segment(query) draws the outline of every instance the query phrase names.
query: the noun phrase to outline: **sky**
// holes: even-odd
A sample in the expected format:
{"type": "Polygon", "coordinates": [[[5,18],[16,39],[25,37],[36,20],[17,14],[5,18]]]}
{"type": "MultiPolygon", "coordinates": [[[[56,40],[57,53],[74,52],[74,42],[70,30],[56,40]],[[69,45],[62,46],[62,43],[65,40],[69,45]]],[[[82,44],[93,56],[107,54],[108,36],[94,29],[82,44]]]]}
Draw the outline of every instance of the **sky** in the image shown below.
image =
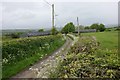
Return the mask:
{"type": "Polygon", "coordinates": [[[9,0],[5,0],[0,2],[0,27],[3,29],[34,29],[47,28],[51,28],[52,24],[52,14],[51,9],[52,11],[51,5],[48,5],[54,3],[55,7],[55,26],[58,27],[62,27],[69,22],[73,22],[76,26],[77,23],[76,18],[79,17],[79,24],[85,26],[90,25],[94,23],[102,23],[106,25],[117,25],[118,23],[118,0],[83,0],[85,1],[79,0],[70,0],[72,1],[64,0],[43,0],[9,0]],[[48,1],[49,3],[49,4],[47,3],[48,1]]]}

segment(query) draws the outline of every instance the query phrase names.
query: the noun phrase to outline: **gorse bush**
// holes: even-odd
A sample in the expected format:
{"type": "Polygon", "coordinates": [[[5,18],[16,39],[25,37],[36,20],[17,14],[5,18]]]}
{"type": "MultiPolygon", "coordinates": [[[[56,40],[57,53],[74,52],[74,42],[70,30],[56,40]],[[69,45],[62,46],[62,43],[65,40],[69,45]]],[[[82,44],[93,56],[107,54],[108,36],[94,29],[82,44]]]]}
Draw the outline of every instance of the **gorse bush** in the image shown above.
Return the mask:
{"type": "Polygon", "coordinates": [[[117,51],[118,51],[117,49],[111,50],[106,49],[104,50],[105,49],[100,49],[99,46],[100,43],[96,41],[95,37],[81,37],[77,43],[72,47],[71,48],[69,52],[64,59],[61,60],[60,63],[56,69],[56,71],[55,72],[51,72],[50,77],[54,77],[57,78],[55,77],[64,78],[120,78],[120,65],[118,60],[117,51]]]}
{"type": "Polygon", "coordinates": [[[76,53],[77,54],[81,52],[85,53],[89,53],[93,52],[98,48],[99,42],[96,42],[96,41],[95,37],[83,37],[80,39],[79,40],[73,47],[71,47],[70,53],[76,53]],[[83,43],[84,40],[84,45],[83,43]]]}

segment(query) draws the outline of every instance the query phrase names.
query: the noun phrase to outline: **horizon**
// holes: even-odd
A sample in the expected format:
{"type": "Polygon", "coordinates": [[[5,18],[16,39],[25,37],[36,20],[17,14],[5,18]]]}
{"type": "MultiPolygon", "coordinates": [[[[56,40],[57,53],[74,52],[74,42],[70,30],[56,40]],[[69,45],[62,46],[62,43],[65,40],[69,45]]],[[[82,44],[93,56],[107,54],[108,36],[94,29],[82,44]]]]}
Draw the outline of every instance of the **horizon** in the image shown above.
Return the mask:
{"type": "MultiPolygon", "coordinates": [[[[49,27],[49,28],[33,28],[33,29],[30,29],[30,28],[14,28],[14,29],[0,29],[0,30],[39,30],[40,29],[50,30],[52,27],[49,27]]],[[[118,24],[108,24],[108,25],[105,25],[106,28],[118,27],[118,24]]],[[[86,26],[82,25],[83,27],[90,26],[90,25],[86,25],[86,26]]],[[[58,30],[59,28],[63,28],[64,26],[63,27],[56,27],[58,30]]],[[[94,24],[94,23],[93,23],[94,24]]],[[[91,25],[92,25],[92,24],[91,25]]]]}

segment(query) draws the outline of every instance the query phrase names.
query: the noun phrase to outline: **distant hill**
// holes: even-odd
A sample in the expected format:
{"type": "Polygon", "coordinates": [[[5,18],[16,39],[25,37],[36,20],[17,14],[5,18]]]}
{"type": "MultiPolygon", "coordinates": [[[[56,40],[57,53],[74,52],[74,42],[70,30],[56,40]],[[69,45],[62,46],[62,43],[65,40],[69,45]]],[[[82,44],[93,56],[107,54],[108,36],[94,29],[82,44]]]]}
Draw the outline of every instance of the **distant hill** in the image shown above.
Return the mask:
{"type": "Polygon", "coordinates": [[[7,30],[2,30],[2,34],[4,35],[5,34],[18,32],[30,32],[33,31],[31,32],[36,31],[38,30],[26,29],[5,29],[7,30]]]}

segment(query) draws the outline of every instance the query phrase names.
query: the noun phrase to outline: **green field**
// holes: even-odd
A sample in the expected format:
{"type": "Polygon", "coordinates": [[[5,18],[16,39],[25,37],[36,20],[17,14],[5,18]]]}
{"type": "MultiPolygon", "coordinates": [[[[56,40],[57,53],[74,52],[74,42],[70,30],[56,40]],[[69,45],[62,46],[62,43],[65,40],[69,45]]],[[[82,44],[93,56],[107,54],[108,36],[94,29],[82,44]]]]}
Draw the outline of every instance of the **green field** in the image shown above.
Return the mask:
{"type": "Polygon", "coordinates": [[[116,31],[112,31],[114,32],[103,32],[89,33],[82,33],[83,36],[95,36],[98,42],[100,42],[100,45],[102,49],[108,48],[109,49],[118,49],[118,32],[116,31]]]}

